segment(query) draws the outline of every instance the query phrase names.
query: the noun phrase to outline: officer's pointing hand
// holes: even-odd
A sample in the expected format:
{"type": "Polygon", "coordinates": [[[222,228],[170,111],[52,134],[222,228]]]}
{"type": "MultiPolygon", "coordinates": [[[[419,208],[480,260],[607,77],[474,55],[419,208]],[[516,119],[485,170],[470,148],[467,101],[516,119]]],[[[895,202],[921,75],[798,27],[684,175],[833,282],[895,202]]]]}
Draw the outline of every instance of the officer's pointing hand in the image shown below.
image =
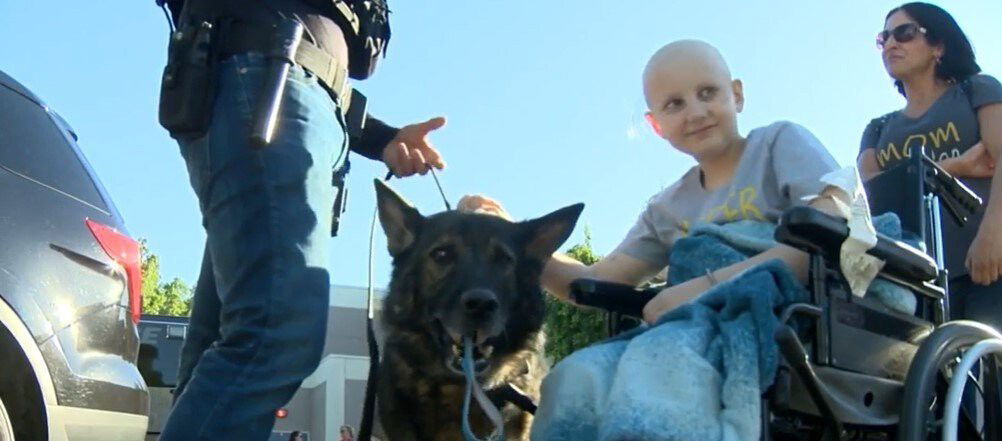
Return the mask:
{"type": "Polygon", "coordinates": [[[427,173],[429,166],[441,169],[445,168],[445,163],[437,151],[428,140],[429,133],[442,127],[446,124],[446,119],[442,117],[435,117],[424,122],[408,125],[401,128],[396,136],[385,147],[382,154],[383,161],[397,177],[404,177],[419,173],[423,175],[427,173]]]}

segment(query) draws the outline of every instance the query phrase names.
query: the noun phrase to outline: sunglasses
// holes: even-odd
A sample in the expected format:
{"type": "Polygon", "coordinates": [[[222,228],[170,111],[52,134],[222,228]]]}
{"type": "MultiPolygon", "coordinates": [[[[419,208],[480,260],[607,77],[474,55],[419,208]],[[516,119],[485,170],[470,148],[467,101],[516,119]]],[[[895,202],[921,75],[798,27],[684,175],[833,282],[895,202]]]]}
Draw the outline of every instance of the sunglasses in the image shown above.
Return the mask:
{"type": "Polygon", "coordinates": [[[892,36],[898,43],[906,43],[915,39],[919,34],[926,35],[928,33],[927,29],[914,23],[906,23],[896,27],[891,30],[883,30],[877,34],[876,41],[878,47],[883,48],[892,36]]]}

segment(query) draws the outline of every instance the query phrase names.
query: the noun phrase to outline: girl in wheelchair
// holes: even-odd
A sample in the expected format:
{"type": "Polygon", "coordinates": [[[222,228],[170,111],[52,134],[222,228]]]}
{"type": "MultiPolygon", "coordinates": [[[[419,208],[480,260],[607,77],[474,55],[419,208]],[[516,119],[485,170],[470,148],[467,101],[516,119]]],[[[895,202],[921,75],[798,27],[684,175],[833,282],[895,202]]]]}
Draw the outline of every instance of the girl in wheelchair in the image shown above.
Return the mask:
{"type": "MultiPolygon", "coordinates": [[[[578,352],[556,366],[546,381],[532,439],[748,439],[767,438],[811,439],[820,432],[835,440],[868,435],[914,440],[937,434],[944,416],[945,386],[957,356],[976,343],[998,337],[997,332],[968,322],[945,323],[944,289],[935,289],[939,270],[934,263],[922,280],[909,280],[914,285],[932,286],[917,316],[877,311],[848,295],[838,298],[838,283],[827,283],[825,260],[780,244],[704,274],[687,274],[686,281],[665,289],[642,309],[645,320],[671,331],[634,333],[578,352]],[[817,315],[805,334],[791,334],[797,348],[782,350],[790,365],[775,359],[777,351],[769,346],[777,326],[755,314],[713,314],[732,306],[717,296],[696,297],[721,285],[731,290],[754,285],[757,296],[777,300],[766,307],[792,302],[817,315]],[[760,283],[763,278],[778,289],[763,296],[760,283]],[[813,290],[810,303],[804,301],[803,285],[813,290]]],[[[744,105],[741,83],[732,79],[718,52],[704,43],[688,41],[672,43],[654,55],[643,75],[651,127],[676,148],[695,157],[698,165],[651,201],[619,248],[590,268],[556,254],[542,277],[548,291],[566,300],[572,280],[590,278],[637,286],[667,264],[673,248],[697,228],[695,222],[777,221],[780,214],[822,190],[821,178],[837,166],[809,131],[788,122],[753,130],[745,139],[737,134],[736,115],[744,105]]],[[[997,437],[1001,419],[998,367],[991,362],[980,387],[984,389],[983,425],[968,424],[966,432],[997,437]]],[[[981,128],[982,143],[956,159],[941,158],[940,166],[963,177],[995,172],[979,149],[995,150],[997,133],[981,128]]],[[[888,67],[921,52],[895,50],[896,41],[909,38],[894,10],[889,16],[887,32],[882,33],[888,67]]],[[[499,203],[481,195],[463,198],[459,208],[508,217],[499,203]]],[[[867,147],[872,127],[865,138],[860,167],[870,176],[880,155],[867,147]]],[[[993,121],[991,107],[971,102],[983,121],[993,121]]],[[[828,198],[819,198],[812,204],[830,214],[836,213],[828,198]]],[[[982,77],[982,92],[991,80],[982,77]]],[[[894,145],[901,146],[909,139],[907,135],[894,145]]],[[[937,24],[923,24],[926,31],[937,24]]]]}
{"type": "MultiPolygon", "coordinates": [[[[647,118],[655,132],[677,149],[693,157],[698,164],[671,186],[654,196],[620,245],[611,253],[591,266],[586,266],[564,255],[555,254],[544,270],[543,284],[549,293],[567,301],[571,281],[585,277],[638,286],[665,268],[674,243],[686,235],[694,222],[722,223],[746,220],[776,222],[779,214],[793,206],[804,204],[802,197],[822,192],[821,177],[839,166],[818,140],[804,127],[788,122],[779,122],[753,130],[745,138],[739,134],[736,115],[745,107],[741,80],[732,79],[728,66],[715,48],[701,41],[683,40],[666,45],[652,56],[643,74],[644,95],[649,109],[647,118]]],[[[803,278],[806,273],[806,256],[788,247],[778,246],[739,264],[710,272],[688,282],[665,290],[644,309],[645,321],[653,322],[664,313],[696,297],[714,284],[723,282],[745,269],[771,259],[781,259],[803,278]]],[[[484,196],[466,196],[459,202],[459,209],[508,216],[500,203],[484,196]]],[[[823,200],[817,203],[820,208],[831,202],[823,200]]]]}
{"type": "MultiPolygon", "coordinates": [[[[653,323],[678,309],[715,285],[743,288],[732,297],[722,296],[717,300],[734,305],[726,317],[717,315],[709,307],[693,312],[693,327],[646,333],[634,341],[589,348],[563,360],[548,377],[533,432],[533,439],[597,439],[599,431],[618,431],[622,439],[654,439],[647,435],[671,436],[672,432],[682,439],[712,439],[723,427],[745,438],[759,434],[759,380],[770,382],[778,361],[775,351],[759,351],[760,347],[776,348],[771,336],[777,322],[769,307],[749,307],[763,297],[767,303],[783,304],[805,296],[808,260],[806,253],[771,241],[771,231],[763,236],[758,225],[775,224],[781,213],[825,189],[820,177],[838,168],[835,161],[812,133],[798,125],[784,121],[756,129],[743,138],[738,132],[737,115],[745,105],[741,81],[732,79],[729,69],[716,48],[699,41],[678,41],[661,48],[650,60],[643,74],[644,94],[649,108],[648,119],[656,133],[676,148],[694,158],[698,164],[674,184],[652,198],[623,242],[609,255],[590,267],[558,254],[547,264],[542,279],[547,291],[567,300],[572,280],[590,278],[637,286],[667,266],[676,244],[681,243],[696,229],[724,223],[745,225],[755,238],[752,253],[729,255],[725,258],[668,265],[677,273],[682,268],[689,268],[672,287],[662,291],[643,310],[644,319],[653,323]],[[658,424],[634,424],[641,408],[633,399],[615,400],[622,415],[600,403],[620,390],[626,397],[636,395],[637,387],[651,386],[670,393],[645,395],[673,397],[674,412],[663,414],[664,421],[687,420],[687,424],[674,424],[674,432],[658,424]],[[733,409],[710,419],[721,398],[706,392],[714,388],[724,391],[733,409]],[[599,384],[617,378],[631,378],[624,388],[608,388],[599,384]],[[614,370],[653,364],[666,369],[639,369],[623,376],[614,370]],[[714,376],[710,363],[730,374],[724,379],[714,376]],[[613,425],[599,424],[598,408],[610,412],[604,419],[613,425]],[[647,355],[663,358],[659,362],[643,358],[647,355]],[[665,372],[671,376],[647,381],[665,372]],[[758,288],[772,289],[769,296],[758,288]],[[692,355],[679,360],[679,353],[692,355]],[[759,375],[760,360],[765,374],[759,375]],[[759,332],[745,332],[754,326],[759,332]],[[717,326],[728,328],[715,333],[717,326]],[[678,349],[665,349],[675,343],[678,349]]],[[[499,203],[482,196],[467,196],[460,201],[459,209],[508,216],[499,203]]],[[[820,198],[813,205],[826,211],[837,212],[832,199],[820,198]]],[[[694,257],[705,258],[707,253],[694,253],[694,257]]],[[[664,404],[655,400],[651,406],[664,404]]]]}

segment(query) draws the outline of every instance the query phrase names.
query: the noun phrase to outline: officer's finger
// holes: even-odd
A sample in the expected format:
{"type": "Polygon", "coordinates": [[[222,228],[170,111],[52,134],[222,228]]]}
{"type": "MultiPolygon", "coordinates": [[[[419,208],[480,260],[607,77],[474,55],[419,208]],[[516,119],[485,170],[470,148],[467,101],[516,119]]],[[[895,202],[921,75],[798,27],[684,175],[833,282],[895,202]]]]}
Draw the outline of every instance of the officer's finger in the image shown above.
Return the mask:
{"type": "Polygon", "coordinates": [[[438,129],[442,127],[446,124],[446,118],[442,117],[434,117],[424,122],[419,124],[424,136],[430,132],[438,129]]]}
{"type": "Polygon", "coordinates": [[[420,150],[415,149],[410,152],[410,160],[411,166],[413,171],[421,174],[422,175],[426,174],[428,170],[428,166],[426,165],[424,156],[420,150]]]}
{"type": "Polygon", "coordinates": [[[440,170],[445,168],[445,163],[439,153],[431,144],[427,142],[421,146],[420,150],[426,160],[426,163],[440,170]]]}

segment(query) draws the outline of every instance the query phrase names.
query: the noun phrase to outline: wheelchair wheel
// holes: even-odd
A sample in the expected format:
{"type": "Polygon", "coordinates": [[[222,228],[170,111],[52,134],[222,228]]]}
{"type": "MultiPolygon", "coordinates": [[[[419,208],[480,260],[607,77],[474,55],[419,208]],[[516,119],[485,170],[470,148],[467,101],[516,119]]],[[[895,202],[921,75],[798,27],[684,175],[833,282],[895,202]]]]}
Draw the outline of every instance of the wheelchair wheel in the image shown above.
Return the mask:
{"type": "Polygon", "coordinates": [[[14,441],[15,437],[10,416],[5,407],[2,399],[0,399],[0,441],[14,441]]]}
{"type": "MultiPolygon", "coordinates": [[[[923,340],[911,363],[905,382],[903,405],[897,432],[899,441],[920,441],[940,439],[944,403],[953,368],[965,349],[984,339],[1000,337],[999,333],[986,325],[969,321],[952,321],[937,327],[935,331],[923,340]]],[[[990,440],[1001,441],[1002,420],[1002,392],[999,388],[999,366],[995,359],[983,361],[983,379],[977,390],[982,399],[984,424],[979,427],[969,418],[961,418],[959,439],[990,440]]]]}

